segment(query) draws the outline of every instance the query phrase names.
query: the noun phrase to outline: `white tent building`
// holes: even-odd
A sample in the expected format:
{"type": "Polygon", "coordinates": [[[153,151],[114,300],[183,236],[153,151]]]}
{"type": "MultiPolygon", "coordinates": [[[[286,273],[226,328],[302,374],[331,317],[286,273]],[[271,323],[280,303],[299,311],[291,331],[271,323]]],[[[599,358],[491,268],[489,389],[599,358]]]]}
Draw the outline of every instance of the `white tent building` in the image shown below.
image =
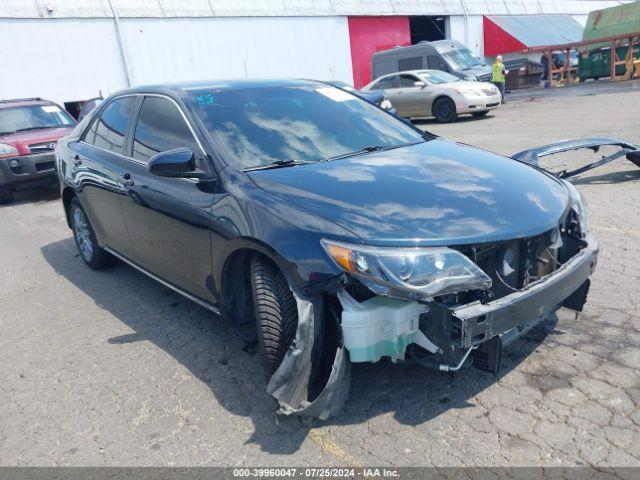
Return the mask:
{"type": "Polygon", "coordinates": [[[376,51],[423,40],[454,38],[465,44],[480,58],[484,55],[483,20],[488,14],[501,16],[559,14],[571,16],[583,25],[590,11],[625,3],[610,0],[271,0],[0,0],[0,98],[42,97],[61,102],[70,102],[108,94],[130,85],[219,78],[297,77],[341,80],[359,86],[367,81],[371,54],[376,51]]]}

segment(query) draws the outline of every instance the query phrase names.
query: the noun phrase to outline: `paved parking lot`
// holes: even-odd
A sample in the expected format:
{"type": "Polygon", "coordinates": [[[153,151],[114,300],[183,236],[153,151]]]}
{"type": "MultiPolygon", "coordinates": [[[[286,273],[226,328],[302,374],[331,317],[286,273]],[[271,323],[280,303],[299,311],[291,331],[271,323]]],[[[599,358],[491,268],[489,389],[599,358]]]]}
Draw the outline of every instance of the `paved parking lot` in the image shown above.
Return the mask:
{"type": "MultiPolygon", "coordinates": [[[[624,160],[583,175],[575,182],[590,204],[592,226],[603,247],[588,306],[577,318],[566,310],[506,351],[504,376],[498,381],[472,368],[455,375],[436,373],[416,367],[382,363],[353,367],[351,398],[342,414],[324,423],[276,419],[274,402],[266,393],[258,358],[250,346],[251,330],[239,330],[124,265],[102,272],[89,271],[78,257],[55,192],[22,195],[17,203],[0,208],[0,465],[472,465],[640,465],[640,199],[640,169],[624,160]]],[[[640,143],[638,123],[639,88],[630,83],[616,93],[515,99],[487,118],[444,125],[424,121],[418,125],[441,135],[505,154],[567,137],[614,136],[640,143]]],[[[576,164],[577,156],[565,156],[553,166],[576,164]]]]}

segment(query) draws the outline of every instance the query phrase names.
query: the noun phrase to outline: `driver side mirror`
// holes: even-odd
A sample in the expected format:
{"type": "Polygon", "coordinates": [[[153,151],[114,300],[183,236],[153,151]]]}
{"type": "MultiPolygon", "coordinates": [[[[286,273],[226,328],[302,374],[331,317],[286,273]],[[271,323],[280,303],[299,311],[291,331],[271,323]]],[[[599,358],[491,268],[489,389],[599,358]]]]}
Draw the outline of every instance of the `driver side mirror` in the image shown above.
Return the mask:
{"type": "Polygon", "coordinates": [[[426,83],[422,81],[415,81],[414,84],[415,87],[425,88],[426,87],[426,83]]]}
{"type": "Polygon", "coordinates": [[[150,173],[161,177],[178,178],[193,178],[205,180],[214,178],[210,173],[197,168],[195,152],[190,148],[177,148],[170,150],[161,152],[150,158],[148,168],[150,173]]]}

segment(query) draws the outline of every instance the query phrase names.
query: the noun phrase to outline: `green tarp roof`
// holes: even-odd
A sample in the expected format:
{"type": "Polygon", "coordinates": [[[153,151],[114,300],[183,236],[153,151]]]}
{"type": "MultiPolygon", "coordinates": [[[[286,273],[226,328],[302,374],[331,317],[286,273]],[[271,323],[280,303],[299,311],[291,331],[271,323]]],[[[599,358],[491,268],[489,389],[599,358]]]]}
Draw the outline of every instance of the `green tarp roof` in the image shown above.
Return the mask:
{"type": "MultiPolygon", "coordinates": [[[[583,34],[583,40],[589,40],[614,36],[623,34],[640,32],[640,0],[635,2],[600,10],[590,12],[583,34]]],[[[592,49],[595,45],[590,47],[592,49]]]]}

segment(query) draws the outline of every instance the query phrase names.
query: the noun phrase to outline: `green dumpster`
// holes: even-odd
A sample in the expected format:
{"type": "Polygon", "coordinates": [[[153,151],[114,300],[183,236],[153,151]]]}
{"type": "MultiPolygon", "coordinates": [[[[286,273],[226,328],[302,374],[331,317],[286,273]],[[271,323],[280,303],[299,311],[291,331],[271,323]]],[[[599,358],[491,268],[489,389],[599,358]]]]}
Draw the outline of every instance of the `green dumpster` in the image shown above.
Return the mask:
{"type": "MultiPolygon", "coordinates": [[[[601,48],[599,49],[581,53],[579,57],[578,73],[581,82],[590,78],[595,79],[603,77],[609,77],[611,73],[611,48],[601,48]]],[[[616,52],[619,59],[624,59],[627,54],[628,48],[627,46],[616,47],[616,52]]],[[[616,65],[616,75],[624,75],[626,68],[625,64],[616,65]]],[[[640,50],[636,47],[633,55],[636,59],[640,58],[640,50]]]]}

